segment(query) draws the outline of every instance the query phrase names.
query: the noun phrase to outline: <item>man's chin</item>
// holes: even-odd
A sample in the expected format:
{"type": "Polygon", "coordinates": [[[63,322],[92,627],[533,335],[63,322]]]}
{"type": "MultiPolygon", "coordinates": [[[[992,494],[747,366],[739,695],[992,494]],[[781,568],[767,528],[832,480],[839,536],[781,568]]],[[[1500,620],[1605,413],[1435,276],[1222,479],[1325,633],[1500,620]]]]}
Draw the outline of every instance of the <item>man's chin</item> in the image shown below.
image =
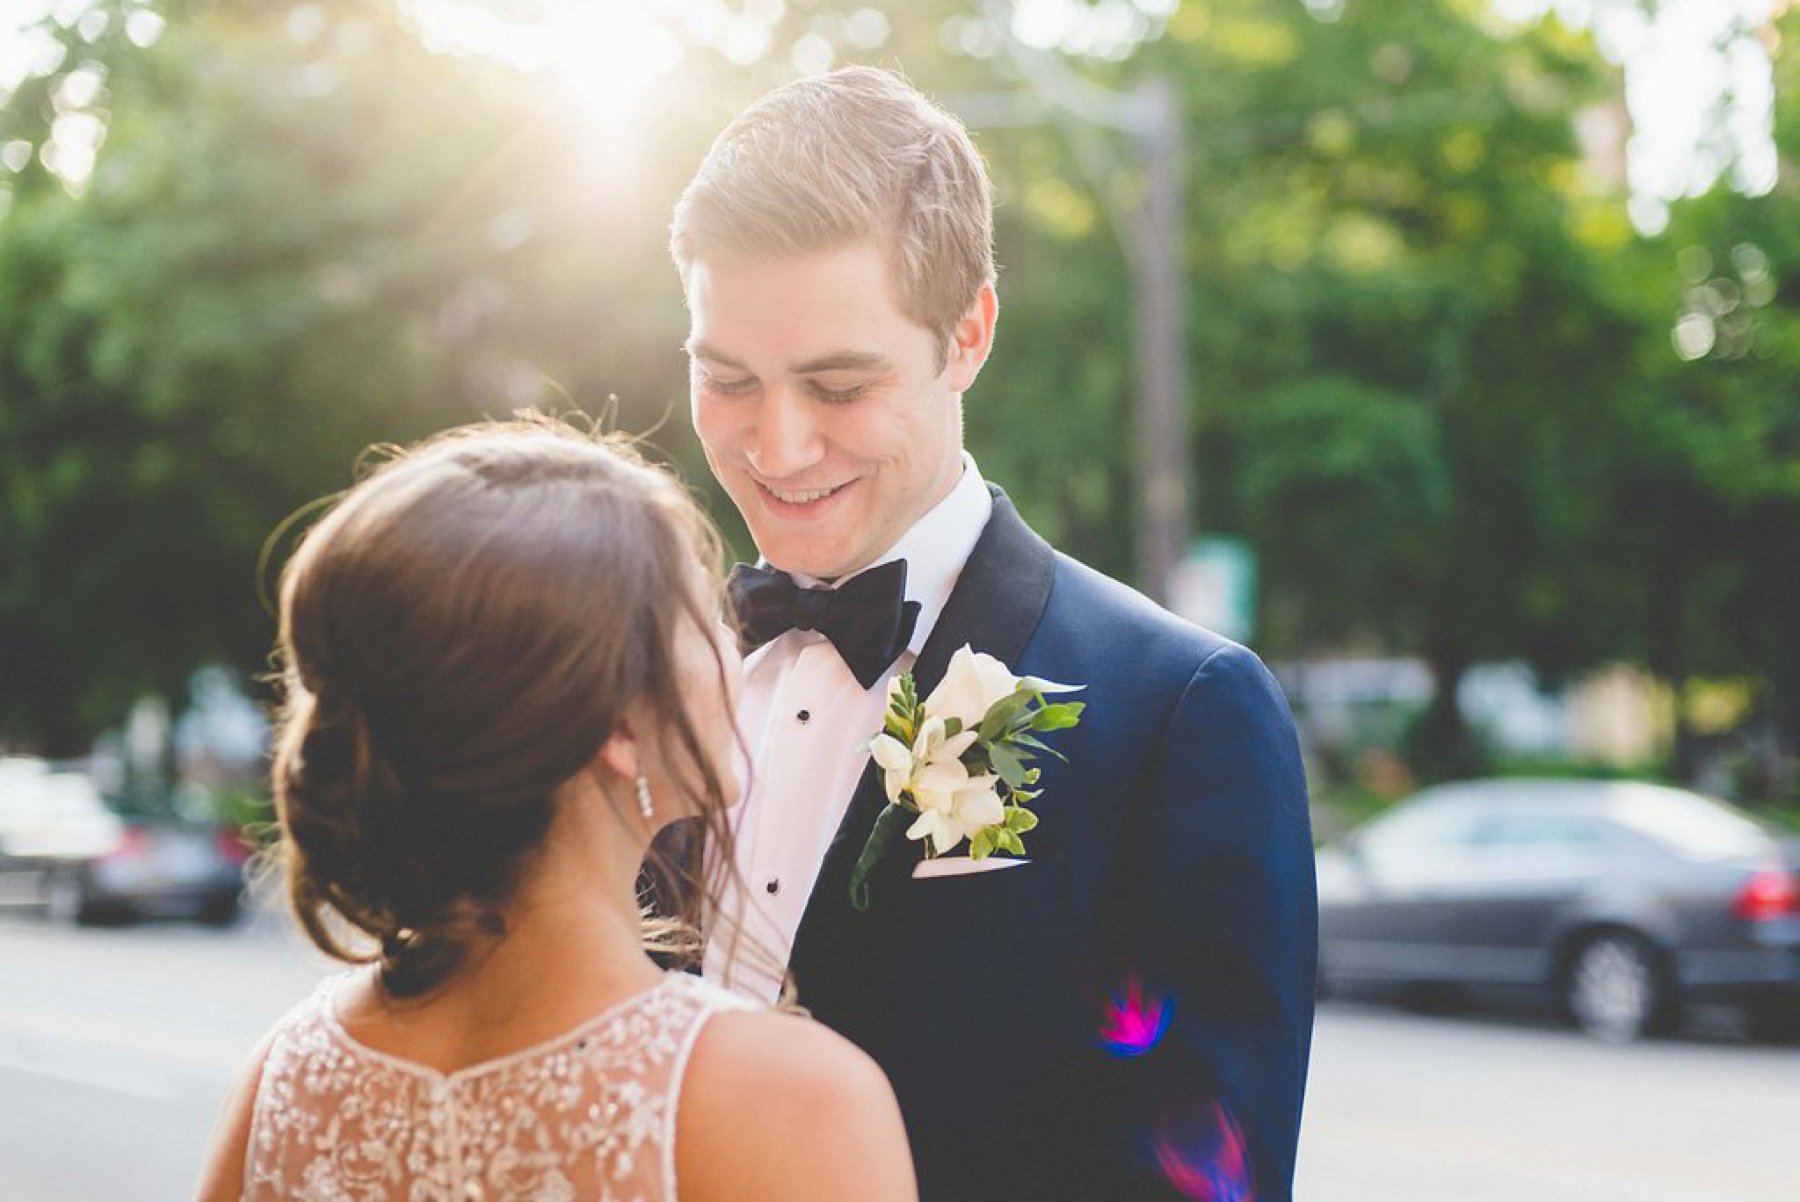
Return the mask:
{"type": "Polygon", "coordinates": [[[831,581],[850,574],[863,565],[852,562],[852,557],[839,552],[813,545],[803,545],[795,541],[775,539],[757,539],[758,552],[769,565],[782,571],[820,581],[831,581]]]}

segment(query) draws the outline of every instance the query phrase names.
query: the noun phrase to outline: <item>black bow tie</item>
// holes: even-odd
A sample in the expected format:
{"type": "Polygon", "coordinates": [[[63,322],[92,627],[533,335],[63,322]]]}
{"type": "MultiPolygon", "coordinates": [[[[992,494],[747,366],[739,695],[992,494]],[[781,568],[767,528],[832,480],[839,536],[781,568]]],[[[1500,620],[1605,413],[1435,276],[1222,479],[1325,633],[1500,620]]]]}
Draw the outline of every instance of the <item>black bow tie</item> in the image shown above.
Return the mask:
{"type": "Polygon", "coordinates": [[[793,629],[816,630],[831,642],[863,689],[870,688],[907,647],[920,613],[920,603],[904,601],[906,562],[898,559],[856,575],[836,589],[803,588],[785,571],[739,564],[730,575],[728,591],[747,649],[758,647],[793,629]]]}

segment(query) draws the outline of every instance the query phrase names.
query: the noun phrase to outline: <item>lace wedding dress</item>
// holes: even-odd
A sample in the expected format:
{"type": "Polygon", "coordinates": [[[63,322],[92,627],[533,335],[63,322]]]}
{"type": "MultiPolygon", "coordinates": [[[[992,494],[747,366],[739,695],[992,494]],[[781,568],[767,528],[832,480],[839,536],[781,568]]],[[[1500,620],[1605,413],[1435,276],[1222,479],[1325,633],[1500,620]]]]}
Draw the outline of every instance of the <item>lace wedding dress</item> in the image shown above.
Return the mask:
{"type": "Polygon", "coordinates": [[[695,977],[672,972],[646,992],[625,1000],[563,1035],[518,1053],[446,1074],[369,1049],[350,1037],[338,1019],[333,998],[348,974],[331,977],[278,1025],[258,1088],[247,1155],[244,1199],[260,1202],[653,1202],[676,1199],[674,1141],[680,1084],[690,1051],[704,1023],[714,1013],[753,1005],[695,977]]]}

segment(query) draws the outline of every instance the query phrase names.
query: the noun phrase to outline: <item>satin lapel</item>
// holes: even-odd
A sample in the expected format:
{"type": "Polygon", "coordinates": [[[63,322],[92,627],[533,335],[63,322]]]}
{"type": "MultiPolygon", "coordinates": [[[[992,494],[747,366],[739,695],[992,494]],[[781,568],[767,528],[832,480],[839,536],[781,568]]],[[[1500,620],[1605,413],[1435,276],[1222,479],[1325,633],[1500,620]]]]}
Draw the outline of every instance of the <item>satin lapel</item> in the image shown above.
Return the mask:
{"type": "MultiPolygon", "coordinates": [[[[993,501],[991,516],[915,665],[914,675],[920,697],[928,695],[943,678],[952,654],[966,644],[1011,666],[1033,636],[1048,601],[1056,567],[1053,549],[1026,525],[1002,490],[990,484],[993,501]]],[[[848,885],[853,867],[886,801],[872,762],[864,771],[824,861],[797,936],[797,946],[822,912],[849,910],[848,885]]],[[[895,847],[871,880],[876,895],[883,891],[880,881],[903,879],[912,860],[905,849],[895,847]]]]}

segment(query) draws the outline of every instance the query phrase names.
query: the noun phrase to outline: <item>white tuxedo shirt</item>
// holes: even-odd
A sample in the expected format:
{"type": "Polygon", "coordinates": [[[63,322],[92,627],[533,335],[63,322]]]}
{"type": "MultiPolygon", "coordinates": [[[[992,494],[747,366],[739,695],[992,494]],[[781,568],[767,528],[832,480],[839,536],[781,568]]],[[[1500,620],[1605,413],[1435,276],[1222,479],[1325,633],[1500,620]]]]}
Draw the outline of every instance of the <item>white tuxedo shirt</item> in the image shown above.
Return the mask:
{"type": "MultiPolygon", "coordinates": [[[[954,489],[869,568],[901,558],[907,561],[905,596],[922,607],[907,647],[883,677],[866,690],[859,685],[830,642],[815,631],[791,630],[747,656],[738,723],[752,762],[740,766],[745,799],[728,814],[735,835],[737,872],[710,924],[704,976],[765,1002],[776,998],[820,868],[869,758],[868,744],[881,730],[889,680],[911,668],[930,634],[991,514],[992,499],[972,457],[965,454],[963,474],[954,489]]],[[[817,587],[819,582],[796,576],[799,584],[817,587]]]]}

